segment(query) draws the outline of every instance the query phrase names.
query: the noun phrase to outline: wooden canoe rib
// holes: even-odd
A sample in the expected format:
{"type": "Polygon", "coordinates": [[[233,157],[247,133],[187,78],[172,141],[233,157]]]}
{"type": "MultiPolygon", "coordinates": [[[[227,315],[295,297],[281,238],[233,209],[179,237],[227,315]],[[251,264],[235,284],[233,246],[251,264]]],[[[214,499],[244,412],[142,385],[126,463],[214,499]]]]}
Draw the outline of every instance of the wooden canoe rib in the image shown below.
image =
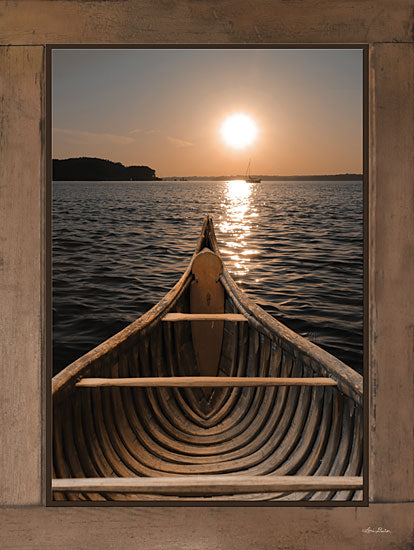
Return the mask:
{"type": "Polygon", "coordinates": [[[287,500],[334,501],[362,500],[362,436],[363,432],[362,377],[348,366],[287,328],[261,309],[237,287],[220,259],[211,217],[206,217],[196,249],[189,266],[173,289],[153,308],[129,326],[70,365],[53,378],[53,494],[55,500],[90,501],[189,501],[274,501],[287,500]],[[209,278],[210,263],[219,272],[209,278]]]}

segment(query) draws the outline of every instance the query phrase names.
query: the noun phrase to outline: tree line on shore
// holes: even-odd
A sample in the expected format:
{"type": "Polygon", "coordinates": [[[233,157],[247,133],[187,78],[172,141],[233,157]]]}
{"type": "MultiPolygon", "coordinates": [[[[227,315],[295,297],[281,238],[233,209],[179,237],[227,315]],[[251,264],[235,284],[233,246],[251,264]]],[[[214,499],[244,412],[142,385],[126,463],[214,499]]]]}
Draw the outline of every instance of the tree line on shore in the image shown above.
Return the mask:
{"type": "MultiPolygon", "coordinates": [[[[237,178],[242,179],[246,176],[203,176],[183,177],[177,176],[160,178],[156,177],[156,171],[148,166],[143,165],[137,166],[125,166],[119,162],[113,162],[105,159],[86,157],[78,157],[80,158],[57,159],[53,159],[53,174],[52,179],[55,181],[157,181],[164,180],[168,181],[181,180],[202,181],[206,180],[217,181],[223,181],[237,178]]],[[[316,180],[321,181],[357,181],[363,179],[362,174],[348,173],[344,174],[320,175],[296,175],[286,176],[276,175],[272,176],[268,175],[264,175],[260,176],[262,181],[277,181],[281,180],[312,181],[316,180]]]]}
{"type": "Polygon", "coordinates": [[[125,181],[131,180],[137,181],[160,180],[156,176],[155,170],[147,166],[125,166],[121,163],[98,158],[80,157],[81,158],[58,159],[53,159],[53,172],[52,180],[57,181],[125,181]]]}

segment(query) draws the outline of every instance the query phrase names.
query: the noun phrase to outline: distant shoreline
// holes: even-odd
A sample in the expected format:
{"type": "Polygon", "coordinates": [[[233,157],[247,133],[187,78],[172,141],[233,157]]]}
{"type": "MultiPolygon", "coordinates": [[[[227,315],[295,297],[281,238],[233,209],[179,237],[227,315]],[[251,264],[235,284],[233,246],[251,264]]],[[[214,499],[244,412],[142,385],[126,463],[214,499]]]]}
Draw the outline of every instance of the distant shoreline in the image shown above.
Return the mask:
{"type": "MultiPolygon", "coordinates": [[[[342,181],[358,181],[363,179],[363,174],[334,174],[332,175],[293,175],[289,176],[271,175],[252,175],[252,177],[259,178],[263,181],[285,181],[289,180],[296,181],[322,181],[326,180],[331,181],[335,180],[342,181]]],[[[160,179],[164,181],[226,181],[239,179],[242,180],[247,177],[244,175],[233,175],[229,176],[181,176],[161,177],[160,179]]]]}
{"type": "Polygon", "coordinates": [[[146,165],[132,166],[125,166],[121,163],[93,157],[77,157],[79,158],[57,159],[53,159],[52,164],[53,181],[151,181],[158,181],[155,170],[146,165]]]}
{"type": "MultiPolygon", "coordinates": [[[[52,179],[53,183],[58,183],[71,182],[75,183],[94,182],[103,182],[110,183],[123,182],[128,183],[130,182],[141,183],[158,181],[167,183],[170,182],[198,182],[213,181],[217,182],[224,181],[244,180],[245,176],[213,177],[176,177],[170,177],[138,180],[124,179],[119,178],[117,179],[69,179],[52,179]]],[[[296,176],[256,176],[261,178],[261,182],[284,181],[301,181],[305,182],[320,181],[341,181],[346,182],[359,181],[363,181],[363,175],[354,174],[356,175],[350,175],[296,176]]]]}
{"type": "MultiPolygon", "coordinates": [[[[52,181],[226,181],[238,179],[243,180],[247,175],[195,176],[179,176],[157,177],[155,170],[146,165],[134,166],[125,166],[121,163],[93,157],[76,157],[78,158],[52,159],[53,174],[52,181]]],[[[364,179],[362,174],[347,173],[343,174],[313,175],[291,175],[287,176],[275,175],[251,175],[264,181],[352,181],[364,179]]]]}

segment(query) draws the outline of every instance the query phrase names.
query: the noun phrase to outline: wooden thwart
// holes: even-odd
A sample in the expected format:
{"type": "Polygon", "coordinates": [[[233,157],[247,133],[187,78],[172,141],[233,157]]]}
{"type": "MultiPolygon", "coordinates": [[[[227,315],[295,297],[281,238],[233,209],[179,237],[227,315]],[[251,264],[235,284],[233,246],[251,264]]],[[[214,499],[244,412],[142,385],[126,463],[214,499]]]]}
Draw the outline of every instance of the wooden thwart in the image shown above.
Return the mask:
{"type": "Polygon", "coordinates": [[[362,489],[363,485],[362,477],[339,476],[217,476],[203,475],[202,476],[162,477],[103,478],[78,478],[56,479],[52,480],[52,490],[57,491],[116,492],[133,493],[145,493],[169,495],[192,495],[196,496],[209,495],[259,493],[298,491],[304,492],[317,490],[321,491],[362,489]]]}
{"type": "Polygon", "coordinates": [[[210,377],[197,376],[193,377],[157,377],[135,378],[84,378],[77,382],[75,386],[82,387],[106,387],[117,386],[152,387],[245,387],[268,386],[336,386],[338,382],[329,378],[288,378],[254,377],[210,377]]]}
{"type": "Polygon", "coordinates": [[[168,321],[172,322],[177,321],[212,321],[216,320],[225,321],[238,321],[245,322],[248,320],[242,314],[220,313],[168,313],[163,317],[162,321],[168,321]]]}

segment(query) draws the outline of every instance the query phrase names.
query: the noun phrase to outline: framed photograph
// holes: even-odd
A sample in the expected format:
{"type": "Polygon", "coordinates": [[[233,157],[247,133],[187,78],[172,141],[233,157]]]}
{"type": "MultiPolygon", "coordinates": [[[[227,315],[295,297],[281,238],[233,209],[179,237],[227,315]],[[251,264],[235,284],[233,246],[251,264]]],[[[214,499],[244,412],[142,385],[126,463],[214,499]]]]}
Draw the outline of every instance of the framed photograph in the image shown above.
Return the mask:
{"type": "Polygon", "coordinates": [[[363,46],[326,46],[213,47],[84,47],[54,46],[48,48],[50,134],[53,343],[52,380],[53,430],[50,445],[50,504],[119,504],[274,505],[367,505],[367,489],[363,377],[364,205],[367,201],[367,107],[363,88],[367,85],[367,48],[363,46]]]}
{"type": "MultiPolygon", "coordinates": [[[[322,550],[364,548],[409,550],[412,546],[412,455],[413,273],[412,252],[413,216],[412,154],[414,143],[413,65],[414,61],[413,18],[405,0],[388,3],[382,0],[273,2],[139,0],[71,2],[62,0],[1,2],[0,15],[0,299],[0,407],[1,429],[0,478],[0,525],[2,548],[106,548],[144,549],[220,548],[301,548],[322,550]],[[362,468],[355,477],[363,488],[299,488],[297,484],[313,457],[307,453],[296,471],[286,471],[308,444],[313,411],[324,412],[310,403],[305,421],[299,406],[285,429],[299,439],[291,455],[269,472],[232,470],[215,474],[173,473],[162,470],[183,464],[181,450],[155,416],[148,425],[159,429],[139,432],[138,443],[126,436],[147,418],[153,404],[185,412],[170,421],[183,434],[183,416],[191,426],[200,403],[220,394],[231,408],[231,394],[255,398],[263,394],[292,396],[302,393],[342,395],[342,412],[352,398],[344,392],[345,380],[334,386],[294,386],[287,370],[265,375],[257,368],[231,378],[257,379],[288,378],[289,386],[105,386],[85,387],[85,380],[129,378],[165,380],[170,373],[158,370],[157,345],[147,344],[152,369],[126,372],[121,345],[117,372],[112,360],[98,373],[86,370],[61,393],[60,428],[52,433],[55,376],[65,385],[65,370],[149,312],[191,268],[188,295],[196,282],[194,254],[207,216],[209,253],[200,256],[222,269],[217,281],[225,293],[224,314],[247,318],[167,319],[157,323],[163,344],[170,333],[173,344],[188,341],[184,353],[193,354],[193,368],[199,368],[193,335],[209,343],[206,353],[218,352],[216,333],[222,334],[218,371],[211,377],[225,379],[223,351],[236,333],[249,332],[248,351],[258,340],[259,364],[271,364],[277,351],[272,329],[279,323],[308,349],[316,346],[363,377],[363,417],[362,468]],[[66,88],[66,109],[77,114],[73,123],[60,107],[52,112],[52,53],[77,49],[91,53],[101,50],[242,50],[257,55],[254,69],[244,67],[228,94],[224,94],[225,74],[208,97],[199,90],[199,106],[191,109],[194,123],[177,110],[175,133],[169,130],[156,157],[140,153],[158,137],[136,121],[145,83],[143,79],[122,96],[127,111],[120,117],[119,95],[103,103],[111,74],[131,84],[130,76],[102,62],[94,92],[87,87],[87,63],[72,82],[59,75],[66,88]],[[327,143],[319,127],[310,132],[303,131],[315,108],[316,81],[296,114],[280,96],[292,74],[280,72],[278,86],[261,88],[259,50],[322,50],[360,50],[363,67],[362,162],[320,166],[316,153],[294,171],[293,161],[304,146],[324,145],[325,160],[346,133],[342,124],[327,143]],[[304,209],[314,187],[342,182],[345,193],[359,180],[297,180],[297,176],[342,176],[349,172],[363,178],[363,343],[362,371],[356,333],[361,314],[350,321],[349,307],[359,310],[359,290],[350,302],[347,291],[362,263],[357,259],[353,271],[339,262],[334,245],[331,275],[322,282],[323,293],[315,311],[318,273],[313,261],[323,250],[319,241],[340,235],[331,210],[342,201],[333,193],[331,207],[326,193],[322,195],[320,222],[336,232],[304,235],[315,246],[302,249],[295,282],[289,248],[298,253],[294,239],[305,227],[304,209]],[[153,192],[163,183],[171,216],[155,245],[153,217],[136,229],[146,213],[135,203],[147,184],[153,192]],[[264,218],[277,210],[276,200],[267,208],[258,198],[273,186],[286,209],[288,194],[296,185],[301,212],[289,211],[298,224],[288,235],[282,214],[261,234],[252,208],[264,218]],[[52,162],[83,158],[103,159],[96,186],[83,169],[84,182],[78,185],[72,174],[52,183],[52,162]],[[155,470],[156,445],[161,449],[159,477],[131,470],[136,445],[147,450],[148,466],[155,470]],[[209,115],[202,133],[216,148],[207,167],[196,154],[201,142],[195,132],[202,109],[209,115]],[[191,183],[193,210],[178,217],[175,191],[191,183]],[[97,207],[97,189],[110,189],[113,219],[104,235],[99,230],[108,204],[103,193],[101,208],[97,207]],[[112,202],[117,184],[124,199],[129,184],[137,187],[132,206],[121,201],[117,214],[112,202]],[[196,210],[208,183],[221,191],[207,211],[196,210]],[[251,232],[234,254],[236,213],[251,232]],[[76,202],[72,188],[78,191],[86,228],[62,205],[76,202]],[[260,486],[261,492],[251,493],[254,482],[273,482],[288,478],[296,487],[260,486]],[[96,480],[121,486],[52,487],[52,483],[83,483],[96,480]],[[137,247],[154,246],[154,258],[142,249],[153,268],[137,260],[137,247]],[[102,311],[93,299],[99,293],[105,305],[115,293],[119,297],[115,307],[102,311]],[[232,478],[229,485],[205,484],[207,475],[232,478]],[[266,155],[274,164],[266,166],[259,152],[265,143],[277,145],[266,155]],[[290,123],[301,115],[304,125],[293,141],[290,123]],[[128,208],[138,208],[130,233],[119,221],[132,218],[128,208]],[[182,168],[161,165],[169,150],[182,168]],[[60,132],[60,149],[52,150],[52,128],[60,132]],[[244,115],[243,131],[234,131],[234,115],[244,115]],[[221,223],[234,198],[231,227],[221,223]],[[72,390],[83,414],[94,405],[92,413],[81,418],[70,395],[72,390]],[[119,233],[124,234],[125,265],[120,261],[119,233]],[[72,244],[72,273],[62,260],[72,244]],[[85,242],[87,225],[95,234],[96,246],[85,242]],[[264,113],[251,98],[260,93],[260,104],[274,106],[264,113]],[[70,280],[65,308],[62,270],[70,280]],[[65,229],[54,214],[57,207],[68,224],[65,229]],[[203,477],[196,496],[193,475],[203,477]],[[55,221],[58,247],[51,254],[55,221]],[[219,160],[227,157],[227,169],[218,172],[219,160]],[[104,292],[114,265],[111,293],[104,292]],[[213,113],[207,109],[211,98],[218,99],[213,113]],[[73,331],[83,309],[85,323],[73,331]],[[53,332],[60,326],[52,358],[53,332]],[[113,406],[117,400],[124,406],[120,415],[113,406]],[[145,404],[143,417],[138,414],[137,402],[145,404]],[[242,149],[234,146],[241,139],[249,141],[242,149]],[[96,193],[91,197],[84,192],[89,184],[96,193]],[[82,277],[91,295],[82,294],[82,277]],[[177,488],[184,478],[194,485],[177,488]],[[282,265],[275,259],[275,238],[282,265]],[[161,485],[142,487],[158,478],[161,485]],[[95,266],[94,289],[89,268],[95,266]],[[294,284],[307,292],[295,295],[294,284]],[[241,90],[252,92],[243,102],[241,90]],[[61,470],[53,471],[54,455],[61,470]],[[338,325],[346,329],[338,340],[338,325]],[[83,100],[74,82],[84,90],[83,100]],[[172,494],[166,495],[166,479],[172,494]]],[[[349,76],[340,103],[335,77],[321,92],[327,112],[334,116],[333,104],[350,107],[356,96],[351,68],[338,63],[338,70],[349,76]]],[[[169,61],[158,74],[145,101],[150,105],[165,93],[159,84],[164,73],[170,73],[170,107],[159,105],[165,119],[180,89],[169,61]]],[[[282,451],[262,429],[255,431],[251,443],[264,451],[257,469],[282,451]]],[[[182,72],[181,95],[188,100],[187,114],[195,102],[185,91],[195,85],[202,66],[193,65],[193,74],[182,72]]],[[[313,360],[296,378],[335,380],[331,370],[315,374],[313,360]]],[[[356,223],[342,234],[350,246],[342,261],[358,243],[356,223]]],[[[348,442],[356,421],[337,423],[348,442]]],[[[190,304],[164,313],[195,315],[190,304]]],[[[149,331],[137,360],[142,369],[146,340],[157,334],[149,331]]],[[[356,204],[351,202],[342,223],[351,220],[356,204]]],[[[275,409],[263,407],[263,427],[275,409]]],[[[307,221],[315,220],[320,204],[316,201],[307,221]]],[[[187,433],[191,449],[197,448],[192,430],[187,433]]],[[[317,69],[323,81],[330,63],[317,69]]],[[[350,469],[332,477],[349,480],[350,469]]],[[[246,440],[234,453],[250,449],[246,440]]],[[[356,121],[347,107],[350,129],[356,121]]],[[[197,315],[223,315],[217,309],[197,315]]],[[[200,464],[208,462],[204,446],[200,464]]],[[[149,198],[158,213],[155,194],[149,198]]],[[[144,453],[134,457],[142,466],[144,453]]],[[[227,71],[234,76],[237,62],[227,71]]],[[[216,445],[211,460],[217,464],[216,445]]],[[[204,376],[193,372],[186,379],[204,376]]],[[[253,414],[252,406],[240,413],[253,414]]]]}

